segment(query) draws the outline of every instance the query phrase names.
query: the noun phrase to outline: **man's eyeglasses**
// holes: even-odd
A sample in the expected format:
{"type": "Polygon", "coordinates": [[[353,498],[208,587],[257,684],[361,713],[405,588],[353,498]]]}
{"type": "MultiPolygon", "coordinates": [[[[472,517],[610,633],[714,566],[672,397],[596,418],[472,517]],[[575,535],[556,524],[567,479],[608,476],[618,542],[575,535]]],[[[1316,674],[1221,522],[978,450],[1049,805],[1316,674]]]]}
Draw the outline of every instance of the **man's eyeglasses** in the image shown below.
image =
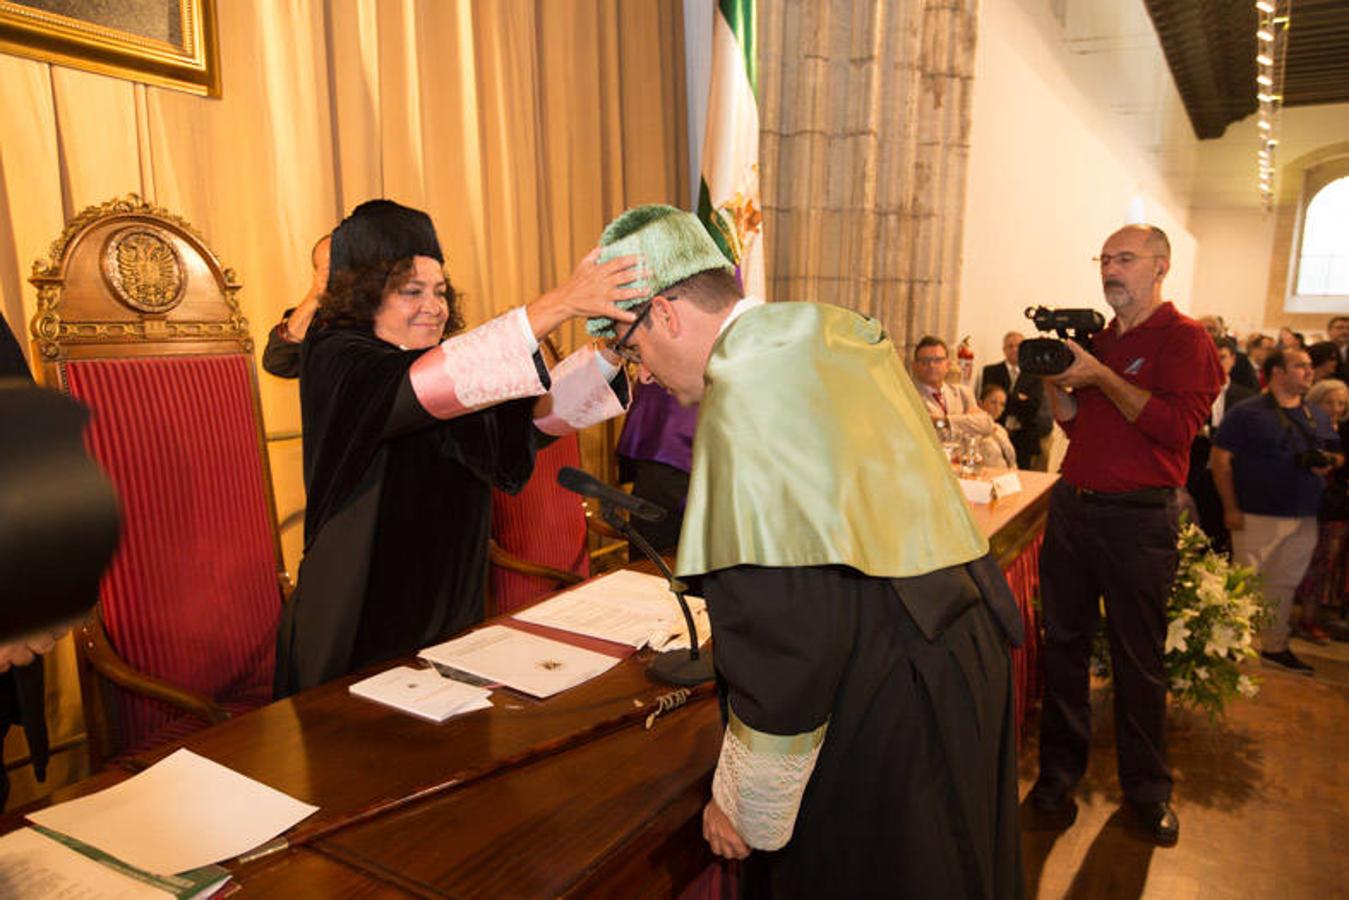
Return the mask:
{"type": "Polygon", "coordinates": [[[1123,252],[1116,254],[1104,254],[1091,258],[1093,262],[1097,263],[1103,268],[1109,265],[1112,261],[1116,262],[1125,267],[1129,266],[1139,259],[1152,258],[1156,258],[1164,255],[1158,254],[1137,255],[1131,252],[1123,252]]]}
{"type": "MultiPolygon", "coordinates": [[[[610,344],[609,349],[623,360],[636,365],[640,365],[642,361],[640,351],[630,344],[630,339],[637,329],[649,315],[653,305],[652,301],[648,301],[640,313],[618,339],[610,344]]],[[[668,301],[674,301],[678,297],[669,295],[661,294],[668,301]]]]}
{"type": "Polygon", "coordinates": [[[941,357],[915,357],[915,364],[920,365],[935,365],[946,362],[949,357],[943,356],[941,357]]]}

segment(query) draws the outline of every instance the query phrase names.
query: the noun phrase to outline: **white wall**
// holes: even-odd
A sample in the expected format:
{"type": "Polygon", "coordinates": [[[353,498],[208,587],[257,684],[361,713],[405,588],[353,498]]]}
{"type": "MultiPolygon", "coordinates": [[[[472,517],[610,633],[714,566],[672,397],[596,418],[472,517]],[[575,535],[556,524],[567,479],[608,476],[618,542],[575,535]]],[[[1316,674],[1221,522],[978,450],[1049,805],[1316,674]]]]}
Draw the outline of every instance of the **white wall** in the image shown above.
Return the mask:
{"type": "Polygon", "coordinates": [[[1091,306],[1109,314],[1101,295],[1098,267],[1090,261],[1110,233],[1127,222],[1143,219],[1166,229],[1173,243],[1173,266],[1165,294],[1183,309],[1189,309],[1197,244],[1188,229],[1189,194],[1198,142],[1187,119],[1142,3],[1094,0],[982,0],[976,60],[970,166],[964,226],[959,335],[972,335],[978,365],[1001,359],[1001,337],[1008,329],[1034,333],[1021,311],[1032,304],[1091,306]]]}
{"type": "MultiPolygon", "coordinates": [[[[1196,263],[1194,310],[1201,314],[1220,314],[1240,335],[1256,329],[1272,334],[1285,323],[1302,330],[1322,330],[1327,317],[1324,313],[1312,316],[1288,314],[1283,309],[1283,283],[1270,287],[1272,260],[1288,255],[1293,237],[1289,227],[1279,228],[1278,212],[1265,212],[1260,205],[1256,185],[1255,155],[1258,142],[1255,115],[1229,126],[1221,138],[1201,143],[1189,225],[1200,248],[1196,263]]],[[[1276,187],[1282,202],[1297,202],[1302,191],[1301,170],[1295,163],[1329,146],[1349,142],[1349,103],[1283,109],[1279,117],[1278,180],[1276,187]]]]}
{"type": "Polygon", "coordinates": [[[1257,206],[1194,208],[1189,222],[1199,246],[1194,286],[1193,309],[1196,315],[1220,314],[1231,329],[1244,336],[1253,331],[1265,329],[1265,308],[1275,230],[1275,217],[1257,206]]]}

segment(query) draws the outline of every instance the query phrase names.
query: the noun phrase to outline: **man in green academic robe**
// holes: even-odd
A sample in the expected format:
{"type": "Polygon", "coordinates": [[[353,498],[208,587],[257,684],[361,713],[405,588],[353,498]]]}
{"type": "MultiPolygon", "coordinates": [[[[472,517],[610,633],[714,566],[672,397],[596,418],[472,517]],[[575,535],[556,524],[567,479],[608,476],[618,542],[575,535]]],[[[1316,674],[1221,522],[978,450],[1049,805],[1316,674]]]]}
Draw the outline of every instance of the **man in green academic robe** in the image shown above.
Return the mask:
{"type": "Polygon", "coordinates": [[[1009,590],[974,523],[901,360],[878,322],[839,307],[744,298],[731,268],[694,216],[665,206],[631,209],[605,229],[601,259],[639,251],[647,262],[646,295],[629,305],[638,316],[630,327],[592,319],[590,328],[685,404],[701,403],[676,574],[694,583],[708,602],[717,672],[729,717],[703,830],[714,853],[743,860],[747,896],[892,896],[1014,898],[1022,896],[1009,639],[1020,640],[1020,618],[1009,590]]]}

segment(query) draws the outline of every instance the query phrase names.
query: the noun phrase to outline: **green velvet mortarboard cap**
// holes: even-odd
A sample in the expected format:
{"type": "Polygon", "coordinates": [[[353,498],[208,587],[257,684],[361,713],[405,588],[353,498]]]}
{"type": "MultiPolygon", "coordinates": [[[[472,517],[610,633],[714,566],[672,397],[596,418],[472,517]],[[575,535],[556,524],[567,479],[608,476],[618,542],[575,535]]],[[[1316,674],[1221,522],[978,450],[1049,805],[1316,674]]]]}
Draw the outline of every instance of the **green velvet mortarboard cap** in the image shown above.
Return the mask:
{"type": "MultiPolygon", "coordinates": [[[[645,277],[633,285],[647,289],[645,296],[617,302],[620,308],[630,309],[647,301],[670,286],[700,272],[717,269],[733,273],[735,268],[718,247],[702,223],[692,214],[667,205],[652,204],[632,208],[621,214],[606,227],[600,239],[601,251],[599,262],[605,262],[616,257],[635,254],[641,257],[645,277]]],[[[587,321],[587,330],[591,335],[611,338],[616,336],[614,320],[608,317],[594,317],[587,321]]]]}

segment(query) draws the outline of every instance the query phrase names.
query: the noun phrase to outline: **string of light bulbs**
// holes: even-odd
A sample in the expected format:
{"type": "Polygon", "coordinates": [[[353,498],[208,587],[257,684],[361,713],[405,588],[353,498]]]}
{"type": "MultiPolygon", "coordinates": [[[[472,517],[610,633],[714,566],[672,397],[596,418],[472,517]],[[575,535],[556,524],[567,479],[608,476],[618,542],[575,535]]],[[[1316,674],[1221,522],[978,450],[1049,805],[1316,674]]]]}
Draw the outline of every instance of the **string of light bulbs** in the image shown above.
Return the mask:
{"type": "Polygon", "coordinates": [[[1279,140],[1279,122],[1283,101],[1283,91],[1291,0],[1256,0],[1257,19],[1256,42],[1256,94],[1258,102],[1257,139],[1257,182],[1262,204],[1266,210],[1272,209],[1274,202],[1275,159],[1279,140]]]}

